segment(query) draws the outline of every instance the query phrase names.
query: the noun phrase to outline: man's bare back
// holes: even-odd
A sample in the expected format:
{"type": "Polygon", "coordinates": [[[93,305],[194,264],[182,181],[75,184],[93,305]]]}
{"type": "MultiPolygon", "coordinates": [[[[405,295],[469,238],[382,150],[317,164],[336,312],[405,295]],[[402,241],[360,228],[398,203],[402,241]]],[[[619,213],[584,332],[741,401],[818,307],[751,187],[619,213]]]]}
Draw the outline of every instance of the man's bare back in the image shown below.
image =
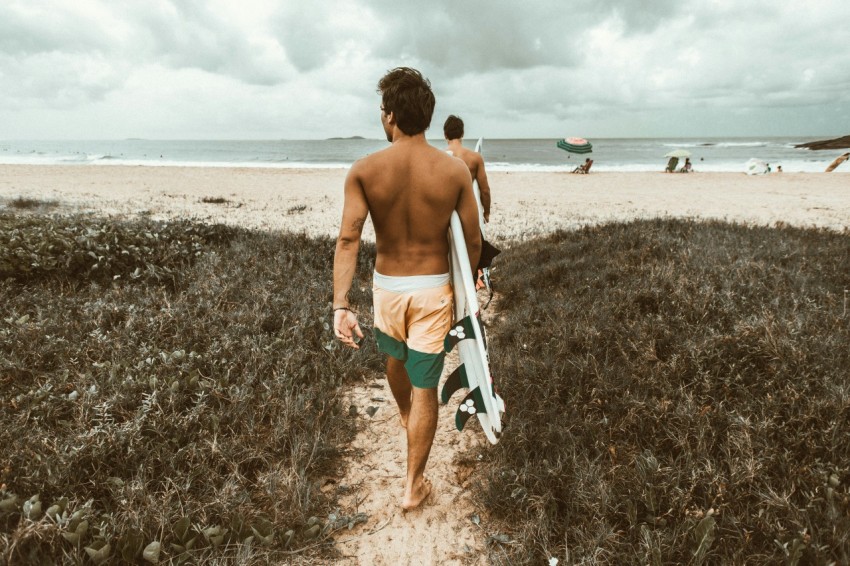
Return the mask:
{"type": "Polygon", "coordinates": [[[377,246],[376,271],[386,275],[414,275],[448,273],[448,244],[446,236],[452,211],[468,209],[461,201],[472,197],[469,173],[458,161],[428,144],[424,139],[412,138],[397,142],[388,148],[358,161],[352,169],[346,182],[356,185],[362,190],[375,228],[377,246]]]}
{"type": "Polygon", "coordinates": [[[462,160],[469,170],[472,179],[478,182],[479,189],[485,222],[489,222],[491,200],[489,183],[487,177],[483,158],[478,152],[465,148],[462,144],[462,139],[452,139],[448,140],[448,150],[453,156],[462,160]]]}
{"type": "Polygon", "coordinates": [[[453,146],[450,150],[453,156],[462,160],[467,166],[473,179],[476,179],[478,174],[479,169],[483,164],[483,159],[480,154],[464,147],[461,145],[453,146]]]}

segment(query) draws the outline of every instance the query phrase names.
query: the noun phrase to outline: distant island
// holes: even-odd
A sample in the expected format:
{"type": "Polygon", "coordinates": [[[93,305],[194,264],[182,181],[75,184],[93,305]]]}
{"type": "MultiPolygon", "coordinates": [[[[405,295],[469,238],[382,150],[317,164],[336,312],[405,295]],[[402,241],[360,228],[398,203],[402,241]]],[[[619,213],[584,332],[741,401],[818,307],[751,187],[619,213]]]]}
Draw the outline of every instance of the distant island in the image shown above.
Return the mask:
{"type": "Polygon", "coordinates": [[[795,145],[794,148],[806,148],[812,150],[834,150],[850,148],[850,135],[828,140],[809,142],[795,145]]]}
{"type": "Polygon", "coordinates": [[[351,136],[349,137],[335,137],[327,138],[326,142],[327,141],[336,140],[360,140],[367,139],[361,136],[351,136]]]}

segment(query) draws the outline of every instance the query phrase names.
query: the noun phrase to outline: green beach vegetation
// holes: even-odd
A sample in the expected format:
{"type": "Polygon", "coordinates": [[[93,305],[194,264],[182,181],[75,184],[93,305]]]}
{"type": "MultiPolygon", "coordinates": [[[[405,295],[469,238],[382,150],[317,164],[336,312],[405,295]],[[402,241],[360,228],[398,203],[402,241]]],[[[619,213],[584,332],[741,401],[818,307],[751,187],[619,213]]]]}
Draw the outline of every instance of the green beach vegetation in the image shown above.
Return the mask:
{"type": "MultiPolygon", "coordinates": [[[[511,533],[491,541],[490,560],[504,564],[577,563],[704,564],[847,563],[850,559],[850,234],[786,227],[748,227],[718,222],[654,220],[587,228],[509,246],[496,262],[497,311],[489,331],[494,375],[508,406],[506,428],[499,445],[484,448],[475,493],[491,517],[511,533]]],[[[330,330],[332,241],[188,222],[118,221],[86,216],[49,216],[28,211],[0,214],[0,563],[260,563],[331,552],[322,543],[365,517],[344,515],[333,500],[346,486],[321,490],[325,478],[336,477],[356,424],[342,398],[346,387],[383,370],[369,335],[356,355],[337,346],[330,330]]],[[[352,300],[360,311],[369,309],[373,247],[363,249],[352,300]]],[[[473,422],[463,434],[480,434],[473,422]]]]}

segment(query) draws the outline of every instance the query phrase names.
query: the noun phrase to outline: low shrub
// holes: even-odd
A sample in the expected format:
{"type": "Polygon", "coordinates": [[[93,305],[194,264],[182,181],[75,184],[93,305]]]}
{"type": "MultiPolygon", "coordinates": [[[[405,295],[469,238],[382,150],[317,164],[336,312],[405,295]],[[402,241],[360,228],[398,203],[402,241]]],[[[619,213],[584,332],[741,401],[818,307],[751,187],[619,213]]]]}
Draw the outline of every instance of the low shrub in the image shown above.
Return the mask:
{"type": "Polygon", "coordinates": [[[226,204],[232,202],[227,199],[222,197],[203,197],[201,200],[202,203],[213,204],[226,204]]]}
{"type": "Polygon", "coordinates": [[[9,201],[6,205],[10,208],[20,210],[33,210],[54,208],[59,205],[54,201],[46,201],[24,197],[18,197],[9,201]]]}
{"type": "Polygon", "coordinates": [[[158,222],[148,219],[129,224],[115,220],[75,216],[58,216],[51,218],[40,216],[19,216],[0,213],[0,279],[13,279],[22,284],[52,277],[71,282],[105,282],[119,278],[147,281],[173,282],[176,272],[193,262],[209,245],[227,243],[235,233],[233,228],[221,225],[206,225],[188,221],[158,222]]]}

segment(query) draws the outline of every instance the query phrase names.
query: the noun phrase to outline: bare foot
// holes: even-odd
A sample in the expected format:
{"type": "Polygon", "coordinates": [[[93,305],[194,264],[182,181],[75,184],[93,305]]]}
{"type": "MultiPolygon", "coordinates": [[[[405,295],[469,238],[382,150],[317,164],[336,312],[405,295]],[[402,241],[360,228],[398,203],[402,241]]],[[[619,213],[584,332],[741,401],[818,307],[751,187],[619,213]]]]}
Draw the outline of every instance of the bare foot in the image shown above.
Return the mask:
{"type": "Polygon", "coordinates": [[[405,493],[402,504],[403,511],[409,511],[416,508],[426,500],[432,491],[432,485],[429,479],[423,478],[414,488],[411,493],[405,493]]]}

